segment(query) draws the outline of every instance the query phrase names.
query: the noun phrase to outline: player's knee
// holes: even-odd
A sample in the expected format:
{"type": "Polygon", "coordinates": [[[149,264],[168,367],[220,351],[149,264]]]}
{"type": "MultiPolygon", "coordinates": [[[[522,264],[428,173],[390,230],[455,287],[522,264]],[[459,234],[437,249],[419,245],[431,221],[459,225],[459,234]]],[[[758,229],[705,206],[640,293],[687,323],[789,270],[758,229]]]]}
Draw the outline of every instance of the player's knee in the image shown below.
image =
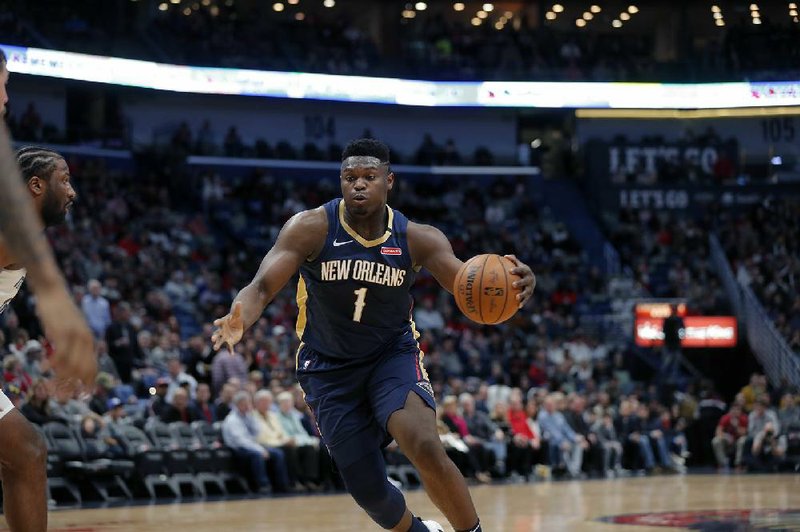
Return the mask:
{"type": "Polygon", "coordinates": [[[36,431],[32,431],[32,437],[28,440],[23,448],[26,463],[36,470],[41,470],[46,468],[47,456],[47,446],[41,434],[36,431]]]}
{"type": "Polygon", "coordinates": [[[36,430],[31,430],[29,436],[21,440],[18,444],[14,446],[14,454],[13,458],[9,459],[6,465],[11,471],[23,472],[27,475],[46,470],[47,452],[47,446],[42,436],[36,430]]]}
{"type": "Polygon", "coordinates": [[[353,497],[359,505],[368,510],[382,506],[390,498],[390,493],[389,488],[391,487],[385,477],[377,476],[373,478],[368,478],[362,477],[357,479],[353,479],[348,485],[348,489],[353,497]]]}
{"type": "Polygon", "coordinates": [[[403,449],[404,452],[412,462],[418,469],[429,471],[435,471],[444,467],[448,459],[439,439],[436,437],[421,436],[411,441],[407,449],[403,449]]]}

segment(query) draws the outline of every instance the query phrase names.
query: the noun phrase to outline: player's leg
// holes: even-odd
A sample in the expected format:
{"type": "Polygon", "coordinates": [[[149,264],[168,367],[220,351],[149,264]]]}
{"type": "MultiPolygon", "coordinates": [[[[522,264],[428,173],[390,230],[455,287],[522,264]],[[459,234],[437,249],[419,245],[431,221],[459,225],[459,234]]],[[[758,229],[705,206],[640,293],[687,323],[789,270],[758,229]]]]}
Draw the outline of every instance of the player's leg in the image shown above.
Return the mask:
{"type": "Polygon", "coordinates": [[[464,478],[455,465],[447,456],[438,435],[434,410],[422,400],[415,391],[409,391],[403,408],[394,412],[389,418],[388,431],[394,437],[401,449],[418,471],[426,491],[432,501],[442,512],[456,531],[468,531],[479,530],[478,517],[464,478]]]}
{"type": "Polygon", "coordinates": [[[336,464],[346,488],[353,498],[377,524],[384,528],[400,532],[428,532],[428,528],[412,517],[406,506],[402,493],[389,483],[382,454],[380,449],[386,433],[377,423],[369,402],[365,384],[373,368],[372,363],[342,365],[323,356],[304,346],[298,354],[298,379],[304,391],[306,400],[313,412],[323,440],[336,464]]]}
{"type": "Polygon", "coordinates": [[[11,404],[4,395],[0,392],[0,407],[3,415],[0,419],[0,470],[2,474],[3,490],[3,509],[5,518],[12,532],[44,532],[47,528],[47,476],[46,471],[47,449],[42,437],[18,411],[12,408],[11,404]]]}

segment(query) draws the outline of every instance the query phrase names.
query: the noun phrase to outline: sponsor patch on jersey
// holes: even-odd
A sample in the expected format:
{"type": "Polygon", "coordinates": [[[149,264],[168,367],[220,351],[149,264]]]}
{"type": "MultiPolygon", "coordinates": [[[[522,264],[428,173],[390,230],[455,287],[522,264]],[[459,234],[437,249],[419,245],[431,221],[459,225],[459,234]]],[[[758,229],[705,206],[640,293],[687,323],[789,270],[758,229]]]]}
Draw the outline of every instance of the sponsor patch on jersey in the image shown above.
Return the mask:
{"type": "Polygon", "coordinates": [[[432,397],[434,397],[434,393],[432,387],[430,383],[426,381],[420,381],[416,383],[418,387],[419,387],[429,394],[432,397]]]}
{"type": "Polygon", "coordinates": [[[397,247],[387,247],[383,246],[385,247],[381,247],[380,253],[383,255],[387,255],[396,256],[402,255],[402,251],[401,248],[397,247]]]}
{"type": "Polygon", "coordinates": [[[772,530],[797,530],[800,525],[800,509],[734,509],[732,510],[711,510],[660,512],[620,515],[603,517],[597,520],[615,524],[688,529],[700,531],[745,530],[749,531],[772,530]]]}

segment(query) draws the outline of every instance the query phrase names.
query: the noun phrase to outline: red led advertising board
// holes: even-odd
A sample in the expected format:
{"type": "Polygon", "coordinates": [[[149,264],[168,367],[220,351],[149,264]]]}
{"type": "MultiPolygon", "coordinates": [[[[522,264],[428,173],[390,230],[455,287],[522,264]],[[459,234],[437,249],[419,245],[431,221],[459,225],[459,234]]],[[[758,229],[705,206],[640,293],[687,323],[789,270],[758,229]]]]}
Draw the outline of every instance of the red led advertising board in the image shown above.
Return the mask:
{"type": "MultiPolygon", "coordinates": [[[[736,317],[725,316],[691,316],[683,318],[685,327],[682,342],[683,348],[706,347],[735,347],[738,337],[736,317]]],[[[635,323],[635,340],[637,345],[643,347],[663,346],[663,319],[637,317],[635,323]]]]}

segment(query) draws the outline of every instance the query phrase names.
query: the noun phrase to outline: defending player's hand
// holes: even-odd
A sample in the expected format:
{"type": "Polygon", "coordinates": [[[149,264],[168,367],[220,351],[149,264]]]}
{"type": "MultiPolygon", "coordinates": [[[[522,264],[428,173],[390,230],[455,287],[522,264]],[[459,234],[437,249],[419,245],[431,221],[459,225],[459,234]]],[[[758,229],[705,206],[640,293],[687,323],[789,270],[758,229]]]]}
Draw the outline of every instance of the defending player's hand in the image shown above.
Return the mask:
{"type": "Polygon", "coordinates": [[[230,350],[233,351],[233,347],[241,340],[244,332],[244,325],[241,314],[242,304],[240,301],[235,303],[230,313],[225,316],[214,321],[213,324],[217,328],[212,335],[212,342],[214,346],[214,350],[220,350],[224,343],[228,345],[230,350]]]}
{"type": "Polygon", "coordinates": [[[536,283],[535,275],[533,273],[530,267],[523,263],[514,255],[505,255],[505,258],[509,259],[515,264],[515,268],[509,271],[514,274],[518,275],[522,278],[512,284],[516,288],[521,289],[521,293],[517,295],[517,299],[519,302],[519,308],[522,308],[532,296],[536,283]]]}
{"type": "Polygon", "coordinates": [[[37,293],[38,302],[36,308],[46,336],[53,345],[55,351],[52,360],[53,369],[59,379],[80,379],[86,386],[93,387],[97,371],[97,364],[93,336],[83,316],[64,286],[60,286],[51,290],[37,293]]]}

